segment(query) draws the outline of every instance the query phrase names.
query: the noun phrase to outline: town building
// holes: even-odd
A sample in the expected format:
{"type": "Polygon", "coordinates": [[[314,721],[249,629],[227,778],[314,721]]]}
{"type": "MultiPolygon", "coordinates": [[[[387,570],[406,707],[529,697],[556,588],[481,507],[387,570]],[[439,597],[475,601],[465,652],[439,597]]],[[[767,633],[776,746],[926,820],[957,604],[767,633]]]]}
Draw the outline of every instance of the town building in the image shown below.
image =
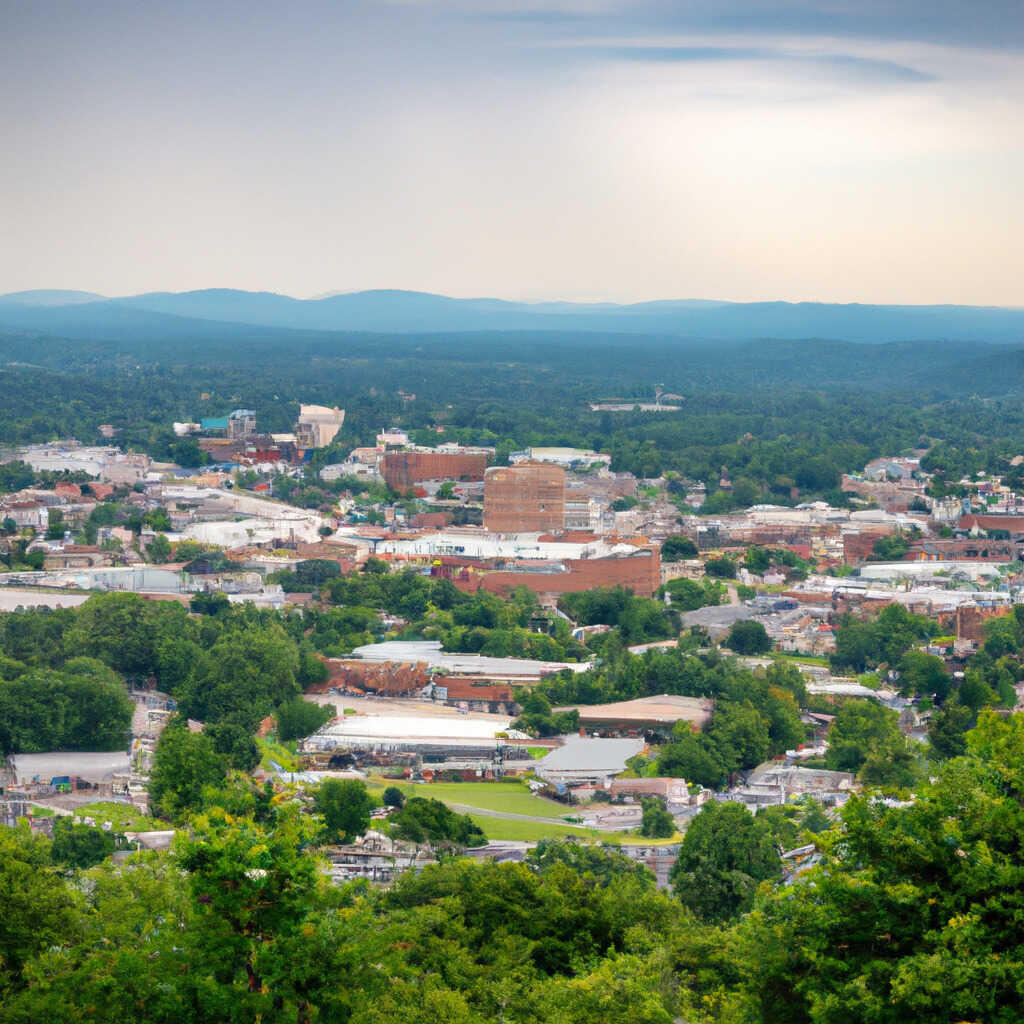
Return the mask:
{"type": "Polygon", "coordinates": [[[295,430],[295,439],[299,447],[304,449],[325,447],[333,441],[344,423],[345,411],[336,407],[330,408],[324,406],[302,404],[300,408],[300,413],[295,430]]]}
{"type": "Polygon", "coordinates": [[[403,492],[426,480],[483,480],[488,461],[493,453],[493,449],[463,449],[453,445],[449,450],[422,448],[417,448],[384,452],[380,460],[380,472],[388,486],[394,491],[403,492]]]}
{"type": "Polygon", "coordinates": [[[229,438],[242,438],[252,436],[256,431],[256,416],[254,411],[245,409],[237,409],[228,414],[226,431],[229,438]]]}
{"type": "Polygon", "coordinates": [[[565,470],[560,466],[526,462],[507,467],[492,467],[484,474],[484,494],[483,521],[486,531],[500,534],[561,532],[565,527],[565,470]]]}

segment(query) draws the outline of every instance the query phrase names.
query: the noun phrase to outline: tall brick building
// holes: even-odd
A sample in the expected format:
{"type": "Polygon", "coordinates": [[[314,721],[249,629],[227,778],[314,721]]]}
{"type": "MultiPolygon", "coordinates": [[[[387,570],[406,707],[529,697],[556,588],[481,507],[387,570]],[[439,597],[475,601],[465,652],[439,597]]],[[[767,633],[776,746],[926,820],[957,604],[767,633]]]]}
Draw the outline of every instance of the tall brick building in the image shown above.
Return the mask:
{"type": "Polygon", "coordinates": [[[479,481],[483,479],[488,459],[487,452],[388,451],[381,458],[381,472],[388,486],[399,492],[404,492],[419,482],[427,480],[464,479],[479,481]]]}
{"type": "Polygon", "coordinates": [[[565,471],[561,466],[536,463],[522,463],[507,467],[493,467],[485,472],[483,522],[486,531],[497,533],[538,533],[559,532],[564,529],[565,515],[565,471]]]}

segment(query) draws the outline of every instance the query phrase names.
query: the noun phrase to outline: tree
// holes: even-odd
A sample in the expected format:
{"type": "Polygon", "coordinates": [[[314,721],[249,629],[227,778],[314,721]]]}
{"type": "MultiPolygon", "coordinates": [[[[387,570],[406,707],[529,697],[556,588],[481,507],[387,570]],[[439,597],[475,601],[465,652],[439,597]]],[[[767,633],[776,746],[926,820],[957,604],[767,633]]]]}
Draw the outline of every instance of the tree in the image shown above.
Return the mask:
{"type": "Polygon", "coordinates": [[[0,889],[3,911],[0,915],[0,1003],[11,991],[23,986],[22,971],[29,960],[42,951],[74,939],[78,925],[75,896],[51,866],[50,842],[32,834],[26,823],[12,827],[0,827],[0,889]]]}
{"type": "Polygon", "coordinates": [[[51,849],[51,857],[54,863],[73,868],[85,869],[100,863],[114,852],[116,844],[114,835],[102,829],[82,824],[73,824],[70,818],[58,816],[54,821],[53,841],[51,849]]]}
{"type": "Polygon", "coordinates": [[[401,789],[395,786],[387,786],[382,795],[382,802],[385,807],[401,809],[405,802],[405,797],[401,789]]]}
{"type": "Polygon", "coordinates": [[[654,889],[655,881],[654,875],[643,864],[633,860],[612,847],[582,844],[572,839],[541,839],[535,848],[527,852],[525,862],[540,873],[550,871],[556,863],[566,865],[574,872],[586,880],[592,879],[601,888],[618,885],[627,880],[641,885],[646,890],[654,889]]]}
{"type": "Polygon", "coordinates": [[[221,1000],[230,996],[231,1008],[223,1004],[219,1014],[203,1014],[208,1019],[258,1020],[263,1019],[309,1020],[308,995],[300,981],[304,972],[274,953],[277,946],[300,934],[317,905],[330,899],[316,860],[302,852],[314,837],[311,823],[294,807],[281,809],[270,828],[248,818],[236,819],[217,806],[195,820],[192,833],[181,833],[176,845],[177,859],[188,876],[189,889],[198,908],[195,920],[194,950],[206,960],[206,970],[225,984],[221,1000]],[[287,997],[290,1008],[283,1016],[279,1009],[287,997]]]}
{"type": "Polygon", "coordinates": [[[771,1024],[916,1021],[925,1024],[947,1024],[951,1021],[982,1021],[1005,1024],[1019,1019],[1020,962],[1024,954],[1019,923],[1024,904],[1019,879],[1024,852],[1024,812],[1019,797],[1024,785],[1024,716],[1001,717],[985,712],[968,738],[968,755],[944,763],[935,782],[923,785],[912,802],[893,807],[868,797],[853,796],[841,810],[842,840],[823,844],[825,861],[782,890],[765,895],[737,931],[738,954],[751,1000],[741,1017],[771,1024]]]}
{"type": "Polygon", "coordinates": [[[150,807],[155,814],[174,822],[182,821],[191,812],[202,807],[204,787],[222,785],[227,773],[225,759],[215,751],[210,737],[202,733],[192,733],[180,717],[172,720],[162,733],[156,747],[148,788],[150,807]]]}
{"type": "Polygon", "coordinates": [[[214,751],[223,757],[232,769],[242,772],[251,772],[260,762],[260,750],[253,736],[241,726],[230,722],[209,725],[204,728],[204,735],[208,736],[214,751]]]}
{"type": "Polygon", "coordinates": [[[686,559],[697,558],[699,549],[692,539],[684,535],[669,536],[662,544],[661,553],[661,561],[670,563],[686,559]]]}
{"type": "Polygon", "coordinates": [[[398,837],[417,843],[429,842],[436,845],[453,845],[463,847],[474,847],[487,843],[483,831],[474,823],[468,814],[462,815],[457,814],[441,801],[431,798],[411,797],[397,814],[392,815],[392,828],[398,837]]]}
{"type": "Polygon", "coordinates": [[[275,706],[298,695],[299,690],[295,678],[298,667],[298,653],[295,644],[278,625],[263,627],[254,625],[244,630],[223,635],[202,656],[191,677],[180,690],[179,706],[185,715],[202,721],[217,722],[232,720],[252,733],[275,706]]]}
{"type": "Polygon", "coordinates": [[[762,881],[781,877],[781,862],[772,842],[767,821],[753,817],[741,803],[711,801],[704,806],[688,827],[677,860],[670,873],[674,890],[679,899],[702,920],[713,922],[725,921],[752,907],[756,887],[762,881]]]}
{"type": "Polygon", "coordinates": [[[966,734],[972,723],[974,716],[971,710],[958,703],[948,702],[944,708],[934,711],[928,725],[928,734],[932,756],[938,759],[946,759],[964,755],[967,749],[966,734]]]}
{"type": "Polygon", "coordinates": [[[337,714],[336,707],[305,700],[300,696],[291,699],[280,705],[275,712],[278,735],[281,740],[286,742],[295,739],[303,739],[315,732],[327,722],[331,721],[337,714]]]}
{"type": "Polygon", "coordinates": [[[932,696],[941,703],[949,693],[951,682],[941,658],[914,649],[906,651],[898,663],[900,692],[905,695],[932,696]]]}
{"type": "Polygon", "coordinates": [[[722,579],[734,579],[736,576],[736,563],[727,557],[711,558],[704,565],[705,573],[709,576],[722,579]]]}
{"type": "Polygon", "coordinates": [[[739,654],[750,655],[765,653],[772,649],[773,645],[762,623],[752,620],[741,620],[733,623],[725,641],[725,645],[739,654]]]}
{"type": "Polygon", "coordinates": [[[109,668],[92,659],[78,658],[67,662],[62,670],[36,669],[17,674],[12,680],[0,680],[0,751],[6,754],[40,752],[51,750],[124,750],[128,744],[131,720],[134,706],[123,685],[109,668]]]}
{"type": "Polygon", "coordinates": [[[158,564],[162,564],[166,562],[170,559],[172,550],[170,543],[164,533],[157,533],[154,538],[147,547],[147,555],[151,562],[158,564]]]}
{"type": "Polygon", "coordinates": [[[365,832],[369,825],[372,811],[377,804],[367,790],[365,783],[357,779],[336,779],[330,778],[323,781],[314,794],[314,809],[323,819],[323,833],[328,842],[349,843],[365,832]]]}
{"type": "Polygon", "coordinates": [[[898,728],[898,717],[896,713],[870,700],[853,699],[846,702],[839,709],[828,733],[829,747],[826,756],[826,766],[831,770],[858,772],[870,755],[886,756],[907,745],[898,728]]]}
{"type": "Polygon", "coordinates": [[[643,836],[651,838],[668,838],[674,835],[676,831],[674,819],[665,807],[662,801],[656,798],[643,800],[642,822],[640,831],[643,836]]]}
{"type": "Polygon", "coordinates": [[[66,529],[66,525],[64,521],[63,512],[58,508],[50,508],[48,511],[48,524],[45,535],[47,540],[59,540],[64,537],[66,529]]]}

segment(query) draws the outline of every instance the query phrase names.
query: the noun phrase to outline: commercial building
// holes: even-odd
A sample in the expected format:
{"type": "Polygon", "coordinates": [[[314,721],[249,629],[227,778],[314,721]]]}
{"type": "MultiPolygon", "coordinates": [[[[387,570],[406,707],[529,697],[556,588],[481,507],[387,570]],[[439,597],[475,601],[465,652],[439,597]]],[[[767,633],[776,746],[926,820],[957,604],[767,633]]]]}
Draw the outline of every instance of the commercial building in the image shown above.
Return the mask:
{"type": "Polygon", "coordinates": [[[302,404],[300,408],[300,414],[295,430],[297,445],[302,448],[322,448],[330,444],[338,433],[344,421],[345,411],[336,407],[330,408],[323,406],[302,404]]]}
{"type": "Polygon", "coordinates": [[[380,471],[389,487],[396,491],[403,492],[424,480],[483,480],[490,453],[484,449],[445,451],[434,449],[413,449],[385,452],[381,458],[380,471]]]}
{"type": "Polygon", "coordinates": [[[525,462],[538,462],[559,465],[566,468],[596,465],[602,465],[607,468],[611,463],[611,456],[587,450],[563,447],[531,447],[522,452],[511,453],[510,460],[513,464],[519,464],[525,462]]]}
{"type": "Polygon", "coordinates": [[[526,462],[507,467],[493,467],[484,474],[484,496],[483,519],[485,529],[494,533],[538,533],[561,532],[565,525],[565,470],[560,466],[526,462]]]}

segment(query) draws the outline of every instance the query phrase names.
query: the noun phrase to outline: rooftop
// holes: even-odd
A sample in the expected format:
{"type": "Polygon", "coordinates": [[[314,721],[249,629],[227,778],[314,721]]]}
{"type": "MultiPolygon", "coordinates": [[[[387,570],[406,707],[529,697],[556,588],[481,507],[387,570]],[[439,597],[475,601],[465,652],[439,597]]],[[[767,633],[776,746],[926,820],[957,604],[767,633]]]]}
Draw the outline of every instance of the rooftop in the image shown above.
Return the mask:
{"type": "MultiPolygon", "coordinates": [[[[582,723],[599,723],[626,722],[672,724],[682,719],[702,726],[709,721],[714,708],[714,702],[709,699],[663,694],[655,696],[606,704],[586,706],[575,705],[572,709],[578,710],[582,723]]],[[[571,708],[557,708],[559,712],[571,708]]]]}

